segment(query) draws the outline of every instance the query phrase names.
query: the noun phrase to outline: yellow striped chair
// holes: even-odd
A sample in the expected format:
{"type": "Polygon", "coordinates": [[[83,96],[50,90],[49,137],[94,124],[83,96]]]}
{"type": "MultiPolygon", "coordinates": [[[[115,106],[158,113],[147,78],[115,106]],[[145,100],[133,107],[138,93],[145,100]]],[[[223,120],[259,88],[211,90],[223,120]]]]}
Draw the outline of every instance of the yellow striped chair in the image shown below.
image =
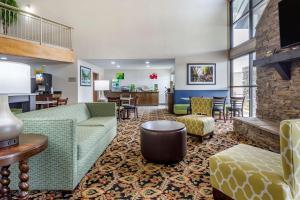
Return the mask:
{"type": "Polygon", "coordinates": [[[191,115],[181,116],[182,117],[177,117],[177,121],[180,122],[184,123],[187,129],[187,132],[192,135],[198,136],[202,142],[204,136],[208,136],[212,137],[213,135],[214,130],[215,122],[214,118],[212,116],[213,104],[213,100],[208,98],[206,98],[192,97],[190,101],[191,105],[191,115]]]}

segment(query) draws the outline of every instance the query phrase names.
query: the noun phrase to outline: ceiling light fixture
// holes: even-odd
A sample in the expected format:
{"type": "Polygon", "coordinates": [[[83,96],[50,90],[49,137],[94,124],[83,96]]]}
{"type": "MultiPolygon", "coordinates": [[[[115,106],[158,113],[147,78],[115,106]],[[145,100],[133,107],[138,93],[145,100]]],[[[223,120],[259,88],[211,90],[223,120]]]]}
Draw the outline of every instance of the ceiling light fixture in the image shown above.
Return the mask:
{"type": "Polygon", "coordinates": [[[1,57],[0,59],[3,60],[7,60],[7,57],[1,57]]]}
{"type": "Polygon", "coordinates": [[[146,61],[145,64],[149,65],[151,63],[148,61],[146,61]]]}
{"type": "Polygon", "coordinates": [[[114,65],[117,63],[115,61],[111,61],[111,64],[114,65]]]}

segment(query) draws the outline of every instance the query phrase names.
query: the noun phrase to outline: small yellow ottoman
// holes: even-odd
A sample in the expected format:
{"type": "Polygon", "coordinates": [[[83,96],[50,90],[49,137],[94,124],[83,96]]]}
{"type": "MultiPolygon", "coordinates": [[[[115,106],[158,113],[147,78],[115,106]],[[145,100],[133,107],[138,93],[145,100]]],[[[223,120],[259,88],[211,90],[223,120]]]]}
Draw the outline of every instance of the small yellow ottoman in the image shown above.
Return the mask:
{"type": "Polygon", "coordinates": [[[212,136],[214,132],[215,121],[214,118],[202,115],[189,115],[185,116],[177,117],[176,121],[183,123],[184,123],[187,129],[187,133],[192,135],[199,136],[202,142],[202,140],[204,136],[209,135],[212,137],[212,136]]]}

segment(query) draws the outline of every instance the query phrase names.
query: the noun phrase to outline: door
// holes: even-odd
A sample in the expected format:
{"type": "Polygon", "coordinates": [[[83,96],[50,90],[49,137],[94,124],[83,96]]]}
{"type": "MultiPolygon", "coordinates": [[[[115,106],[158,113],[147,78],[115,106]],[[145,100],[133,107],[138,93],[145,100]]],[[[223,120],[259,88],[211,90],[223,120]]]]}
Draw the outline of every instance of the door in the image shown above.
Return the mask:
{"type": "MultiPolygon", "coordinates": [[[[93,101],[96,102],[97,102],[98,98],[98,91],[95,91],[94,85],[94,81],[93,84],[93,101]]],[[[99,74],[97,73],[93,73],[93,81],[98,80],[99,80],[99,74]]]]}

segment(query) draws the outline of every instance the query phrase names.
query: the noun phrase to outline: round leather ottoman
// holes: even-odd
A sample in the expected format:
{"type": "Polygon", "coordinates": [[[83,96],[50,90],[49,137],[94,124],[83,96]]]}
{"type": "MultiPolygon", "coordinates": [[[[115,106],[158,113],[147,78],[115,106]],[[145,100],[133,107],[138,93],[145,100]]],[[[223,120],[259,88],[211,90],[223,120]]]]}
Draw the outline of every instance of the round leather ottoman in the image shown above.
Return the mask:
{"type": "Polygon", "coordinates": [[[176,121],[170,121],[163,120],[159,121],[150,121],[142,124],[140,128],[141,132],[141,150],[142,154],[146,160],[157,163],[164,163],[162,164],[175,163],[181,161],[185,157],[187,150],[187,137],[186,128],[184,124],[176,121]]]}

